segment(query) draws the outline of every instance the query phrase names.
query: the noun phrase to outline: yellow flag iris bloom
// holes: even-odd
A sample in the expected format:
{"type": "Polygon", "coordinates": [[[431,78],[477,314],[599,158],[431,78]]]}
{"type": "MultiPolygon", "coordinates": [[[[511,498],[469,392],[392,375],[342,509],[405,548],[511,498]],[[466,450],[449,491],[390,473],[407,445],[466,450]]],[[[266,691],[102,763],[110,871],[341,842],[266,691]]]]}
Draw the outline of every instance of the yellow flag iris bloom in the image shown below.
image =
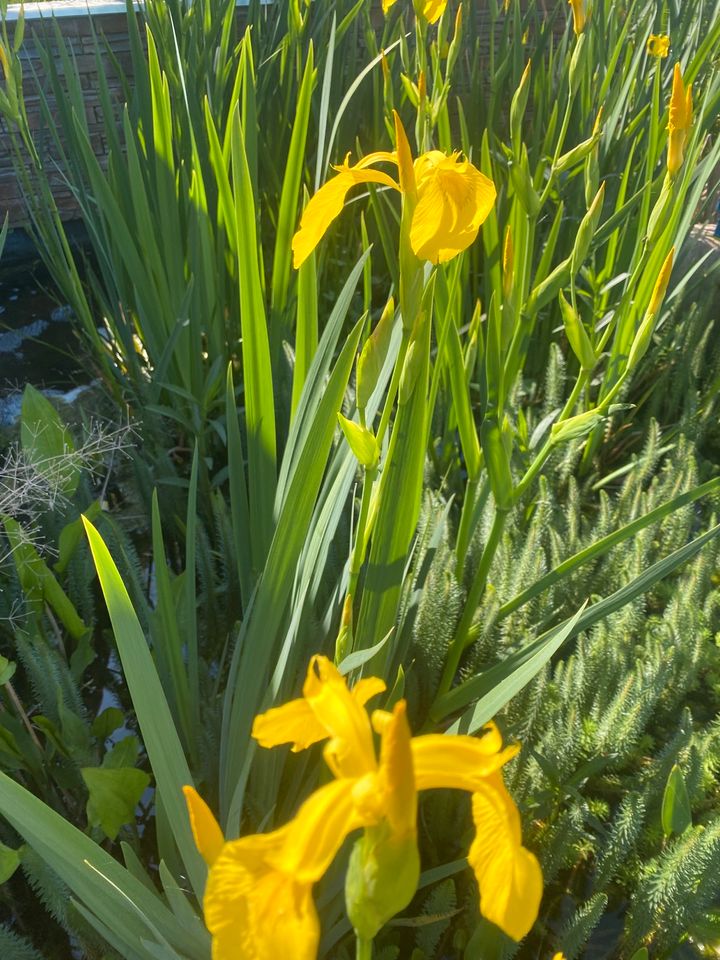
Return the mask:
{"type": "Polygon", "coordinates": [[[647,51],[648,55],[658,58],[667,58],[669,51],[670,39],[668,35],[664,34],[657,35],[651,34],[648,39],[647,44],[647,51]]]}
{"type": "Polygon", "coordinates": [[[576,36],[579,36],[584,31],[586,23],[585,0],[568,0],[569,3],[572,9],[573,19],[573,26],[576,36]]]}
{"type": "Polygon", "coordinates": [[[668,147],[667,168],[671,177],[675,176],[682,166],[684,159],[684,153],[687,143],[692,122],[693,107],[692,98],[692,84],[684,85],[680,64],[676,63],[674,68],[672,92],[670,101],[668,131],[669,138],[668,147]]]}
{"type": "MultiPolygon", "coordinates": [[[[447,0],[423,0],[418,6],[422,15],[429,23],[433,24],[437,22],[444,12],[447,5],[447,0]]],[[[391,7],[395,4],[396,0],[382,0],[382,6],[383,12],[386,16],[391,7]]]]}
{"type": "MultiPolygon", "coordinates": [[[[268,960],[284,955],[303,960],[315,959],[319,935],[319,923],[311,892],[350,832],[362,827],[416,855],[417,791],[438,788],[460,789],[471,793],[476,836],[468,856],[479,885],[481,913],[515,939],[524,937],[536,919],[542,891],[542,874],[536,858],[522,846],[519,814],[502,781],[501,767],[519,751],[517,746],[503,748],[501,734],[491,723],[482,737],[431,735],[411,737],[404,700],[397,702],[392,712],[376,710],[369,714],[364,704],[386,687],[378,677],[360,680],[351,691],[334,665],[326,657],[314,656],[309,666],[301,697],[256,717],[252,734],[264,748],[289,743],[295,752],[325,739],[324,757],[335,779],[309,796],[290,823],[271,833],[246,837],[220,844],[220,829],[205,804],[191,787],[185,788],[195,840],[210,869],[204,904],[206,923],[213,937],[213,960],[268,960]],[[380,736],[380,751],[376,751],[373,730],[380,736]]],[[[400,907],[410,901],[417,881],[415,877],[400,907]]]]}
{"type": "Polygon", "coordinates": [[[409,146],[399,118],[395,114],[398,148],[395,152],[373,152],[351,166],[347,159],[336,168],[337,175],[322,186],[307,204],[292,244],[294,266],[298,268],[312,252],[342,210],[347,193],[357,184],[374,183],[390,187],[402,193],[414,207],[410,228],[410,243],[415,256],[433,263],[445,262],[464,250],[474,242],[480,227],[491,211],[496,197],[494,183],[456,152],[449,156],[438,150],[429,151],[412,160],[409,146]],[[398,167],[398,181],[386,173],[372,168],[379,163],[389,163],[398,167]]]}

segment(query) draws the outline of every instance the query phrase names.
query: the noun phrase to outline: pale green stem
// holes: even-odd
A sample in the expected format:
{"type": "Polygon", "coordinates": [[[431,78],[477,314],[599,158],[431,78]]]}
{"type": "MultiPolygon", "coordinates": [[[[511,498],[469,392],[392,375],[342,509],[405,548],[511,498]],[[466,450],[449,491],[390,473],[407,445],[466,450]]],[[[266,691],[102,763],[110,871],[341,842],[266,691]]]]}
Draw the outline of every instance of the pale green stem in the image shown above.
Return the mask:
{"type": "Polygon", "coordinates": [[[372,960],[373,946],[373,941],[365,939],[356,934],[356,960],[372,960]]]}
{"type": "Polygon", "coordinates": [[[360,571],[364,561],[368,535],[367,524],[374,483],[377,473],[377,467],[364,470],[363,490],[354,546],[350,564],[348,594],[354,598],[360,571]]]}
{"type": "Polygon", "coordinates": [[[491,531],[485,545],[466,600],[462,616],[449,649],[443,673],[430,716],[433,717],[434,706],[445,693],[450,689],[458,668],[463,653],[467,647],[473,619],[484,592],[492,562],[501,540],[507,513],[496,510],[491,531]]]}
{"type": "Polygon", "coordinates": [[[404,327],[400,346],[389,389],[386,397],[379,427],[376,436],[378,447],[381,447],[384,436],[387,429],[394,404],[395,399],[399,386],[403,366],[409,343],[410,335],[410,328],[404,327]]]}

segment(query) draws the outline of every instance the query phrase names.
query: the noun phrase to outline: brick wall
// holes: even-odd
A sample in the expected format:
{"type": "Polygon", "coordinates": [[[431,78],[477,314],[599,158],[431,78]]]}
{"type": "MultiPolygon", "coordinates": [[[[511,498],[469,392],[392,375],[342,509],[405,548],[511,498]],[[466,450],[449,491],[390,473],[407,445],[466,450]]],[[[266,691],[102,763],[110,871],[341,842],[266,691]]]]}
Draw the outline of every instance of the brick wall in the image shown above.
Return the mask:
{"type": "MultiPolygon", "coordinates": [[[[77,206],[60,170],[53,168],[49,134],[43,123],[40,110],[40,97],[34,92],[35,84],[27,79],[35,73],[43,83],[43,70],[39,48],[53,51],[56,47],[56,26],[58,27],[76,62],[85,96],[85,107],[92,145],[99,157],[106,152],[97,86],[97,65],[93,32],[104,38],[109,49],[127,76],[132,72],[126,14],[123,3],[117,1],[99,5],[99,9],[113,9],[117,12],[93,13],[92,20],[87,13],[87,0],[57,0],[51,4],[26,4],[26,24],[24,41],[20,53],[23,64],[28,120],[37,136],[42,158],[49,160],[50,181],[63,220],[77,217],[77,206]]],[[[9,140],[5,135],[4,120],[0,117],[0,223],[8,210],[11,225],[22,225],[26,217],[21,189],[13,171],[9,140]]],[[[101,57],[111,94],[122,103],[122,89],[109,53],[101,42],[101,57]]],[[[490,41],[486,9],[478,2],[479,37],[490,41]]],[[[377,26],[381,30],[383,18],[378,1],[373,11],[377,16],[377,26]]],[[[238,6],[239,27],[245,21],[245,10],[238,6]]],[[[8,20],[8,29],[12,40],[13,22],[8,20]]],[[[556,25],[562,30],[566,26],[563,22],[556,25]]]]}

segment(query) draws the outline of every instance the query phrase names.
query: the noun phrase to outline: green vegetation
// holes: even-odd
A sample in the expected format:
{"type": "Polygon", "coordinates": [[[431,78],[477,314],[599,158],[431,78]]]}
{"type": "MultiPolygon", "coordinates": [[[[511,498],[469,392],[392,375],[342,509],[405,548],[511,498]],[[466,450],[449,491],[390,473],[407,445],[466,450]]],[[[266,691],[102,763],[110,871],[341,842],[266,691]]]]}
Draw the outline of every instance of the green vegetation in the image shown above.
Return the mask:
{"type": "MultiPolygon", "coordinates": [[[[100,429],[89,414],[70,427],[39,391],[26,386],[19,432],[0,465],[0,956],[13,960],[65,957],[203,960],[211,955],[201,907],[208,871],[181,789],[194,784],[230,840],[280,829],[329,784],[321,751],[264,750],[251,735],[256,715],[299,696],[311,656],[325,654],[352,683],[380,676],[387,687],[371,705],[390,711],[405,700],[413,734],[477,735],[491,719],[520,751],[502,770],[522,819],[522,843],[539,859],[545,881],[537,919],[518,945],[496,917],[471,845],[475,830],[467,796],[446,789],[422,792],[417,816],[420,881],[377,881],[397,915],[369,934],[359,928],[370,881],[352,886],[348,915],[343,891],[380,819],[312,879],[321,940],[301,958],[532,958],[712,956],[720,936],[720,798],[714,778],[720,758],[718,387],[717,256],[692,230],[710,208],[720,153],[720,3],[596,0],[583,23],[584,3],[417,3],[399,0],[386,13],[367,0],[251,5],[241,19],[227,0],[149,0],[141,18],[128,18],[133,67],[118,104],[101,78],[107,159],[92,152],[78,69],[61,37],[42,54],[47,87],[36,84],[21,55],[22,29],[3,22],[0,111],[27,200],[33,238],[59,294],[72,307],[79,340],[117,427],[100,429]],[[292,239],[313,196],[335,176],[355,185],[344,210],[295,270],[292,239]],[[89,243],[82,253],[70,244],[51,193],[57,157],[78,199],[89,243]],[[480,193],[480,172],[496,189],[477,240],[456,226],[480,193]],[[430,221],[415,220],[441,154],[464,153],[446,162],[430,221]],[[49,140],[34,136],[27,118],[29,97],[40,97],[49,140]],[[461,233],[450,257],[418,253],[423,223],[444,250],[461,233]],[[649,35],[670,37],[670,58],[648,53],[649,35]]],[[[251,948],[233,945],[237,958],[272,957],[278,917],[272,914],[251,948]]]]}

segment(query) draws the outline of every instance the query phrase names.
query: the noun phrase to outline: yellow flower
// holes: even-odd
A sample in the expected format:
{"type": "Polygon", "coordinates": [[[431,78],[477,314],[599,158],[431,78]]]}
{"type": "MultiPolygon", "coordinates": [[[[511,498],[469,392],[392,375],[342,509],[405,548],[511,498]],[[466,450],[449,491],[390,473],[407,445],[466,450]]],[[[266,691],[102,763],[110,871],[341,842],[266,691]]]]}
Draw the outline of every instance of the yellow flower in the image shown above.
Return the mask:
{"type": "Polygon", "coordinates": [[[667,166],[670,176],[674,177],[681,168],[692,122],[693,105],[692,100],[692,84],[684,85],[680,64],[676,63],[674,68],[672,92],[670,101],[668,131],[669,136],[667,166]]]}
{"type": "Polygon", "coordinates": [[[364,704],[386,687],[378,677],[360,680],[351,691],[333,664],[324,656],[311,659],[301,697],[256,717],[252,735],[265,747],[288,742],[297,751],[326,738],[324,757],[336,779],[316,791],[301,805],[294,819],[276,831],[225,842],[211,811],[190,786],[185,789],[195,842],[210,867],[204,902],[205,921],[213,939],[213,960],[271,960],[284,955],[299,960],[316,959],[320,929],[311,889],[328,868],[348,834],[363,827],[366,833],[353,852],[348,873],[348,908],[353,924],[372,933],[409,902],[417,886],[419,870],[416,840],[417,791],[438,788],[462,789],[473,794],[473,816],[477,833],[468,856],[479,884],[481,912],[510,936],[520,940],[529,931],[538,912],[543,880],[537,859],[521,845],[519,814],[503,783],[500,768],[517,753],[517,745],[503,749],[501,734],[491,723],[481,738],[435,734],[411,738],[404,700],[396,703],[392,712],[375,710],[370,718],[364,704]],[[374,745],[373,729],[380,735],[379,758],[374,745]]]}
{"type": "Polygon", "coordinates": [[[648,37],[647,44],[647,51],[648,55],[659,58],[666,58],[669,53],[670,37],[665,34],[656,35],[652,34],[648,37]]]}
{"type": "MultiPolygon", "coordinates": [[[[447,4],[447,0],[421,0],[420,7],[420,11],[422,15],[429,23],[433,24],[439,20],[445,10],[447,4]]],[[[383,13],[386,15],[397,0],[382,0],[382,5],[383,13]]]]}
{"type": "Polygon", "coordinates": [[[316,657],[311,661],[301,698],[256,717],[252,735],[265,747],[290,742],[295,750],[321,739],[320,728],[329,739],[324,756],[335,777],[345,778],[353,798],[355,821],[367,826],[387,821],[395,838],[415,836],[415,791],[439,788],[459,789],[472,793],[474,818],[478,831],[470,856],[481,891],[481,912],[517,940],[528,932],[537,915],[542,887],[542,875],[536,858],[520,844],[520,818],[498,772],[518,751],[517,745],[503,749],[501,736],[494,724],[489,724],[483,737],[431,735],[410,738],[403,700],[396,704],[393,714],[375,710],[371,724],[381,736],[380,764],[372,756],[370,722],[362,704],[385,687],[376,677],[360,680],[351,693],[335,667],[325,657],[316,657]],[[408,767],[408,753],[403,745],[408,739],[412,764],[408,767]]]}
{"type": "Polygon", "coordinates": [[[456,152],[449,156],[436,149],[423,154],[413,161],[402,124],[395,113],[397,152],[373,152],[351,166],[347,160],[337,168],[338,175],[326,183],[309,201],[292,242],[295,268],[299,267],[315,248],[343,207],[346,195],[354,185],[364,183],[378,183],[400,191],[414,206],[410,228],[410,243],[415,256],[434,263],[445,262],[464,250],[474,241],[481,225],[491,211],[496,195],[494,183],[456,152]],[[399,182],[385,173],[371,168],[377,163],[391,163],[399,167],[399,182]]]}
{"type": "Polygon", "coordinates": [[[572,8],[574,33],[578,36],[584,31],[586,23],[585,4],[585,0],[567,0],[572,8]]]}

